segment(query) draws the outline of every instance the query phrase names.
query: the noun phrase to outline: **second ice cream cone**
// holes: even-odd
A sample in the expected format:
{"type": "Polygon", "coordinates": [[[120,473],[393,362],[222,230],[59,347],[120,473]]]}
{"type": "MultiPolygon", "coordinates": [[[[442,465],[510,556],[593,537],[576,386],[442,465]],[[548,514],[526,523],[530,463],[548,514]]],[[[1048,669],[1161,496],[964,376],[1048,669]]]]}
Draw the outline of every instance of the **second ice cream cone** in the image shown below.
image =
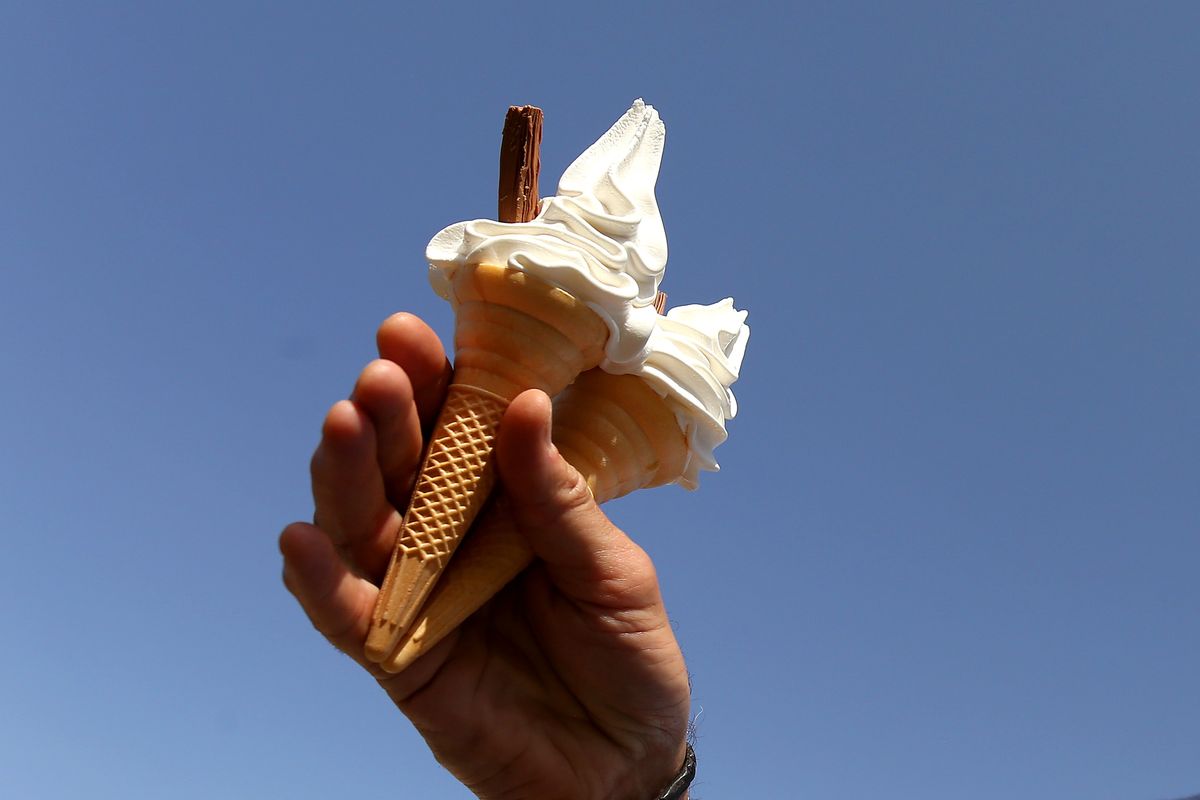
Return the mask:
{"type": "MultiPolygon", "coordinates": [[[[642,379],[628,375],[614,375],[595,369],[583,374],[555,400],[554,442],[566,460],[580,471],[600,503],[636,490],[670,482],[682,475],[689,448],[668,401],[654,392],[642,379]]],[[[529,565],[534,555],[514,522],[502,494],[494,499],[453,560],[414,622],[389,657],[380,663],[387,672],[400,672],[450,633],[529,565]]]]}
{"type": "Polygon", "coordinates": [[[494,482],[491,457],[496,428],[508,404],[521,392],[535,387],[553,396],[567,386],[579,373],[600,364],[609,331],[602,318],[566,291],[519,270],[489,265],[472,265],[455,271],[452,288],[457,309],[455,337],[455,375],[429,445],[373,615],[366,645],[367,657],[377,661],[388,656],[430,592],[460,540],[477,515],[494,482]]]}
{"type": "MultiPolygon", "coordinates": [[[[737,379],[749,334],[744,312],[735,309],[730,298],[708,306],[686,305],[667,312],[652,337],[640,375],[613,375],[598,369],[584,374],[555,400],[554,440],[561,453],[586,479],[598,501],[610,500],[637,489],[672,482],[695,489],[699,470],[718,470],[712,451],[726,438],[726,422],[737,413],[731,386],[737,379]]],[[[461,549],[413,625],[382,665],[386,671],[400,672],[445,637],[522,570],[533,555],[507,510],[502,495],[461,549]]]]}

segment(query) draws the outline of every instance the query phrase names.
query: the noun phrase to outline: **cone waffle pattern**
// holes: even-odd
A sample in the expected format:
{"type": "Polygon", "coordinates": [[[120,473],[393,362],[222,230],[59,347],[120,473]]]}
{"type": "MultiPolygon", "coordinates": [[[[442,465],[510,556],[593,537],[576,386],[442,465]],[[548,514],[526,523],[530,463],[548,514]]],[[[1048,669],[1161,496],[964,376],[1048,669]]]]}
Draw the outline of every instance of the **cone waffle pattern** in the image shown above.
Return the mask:
{"type": "MultiPolygon", "coordinates": [[[[640,379],[593,370],[583,375],[556,400],[554,440],[566,460],[578,469],[601,503],[640,488],[655,486],[672,481],[682,473],[687,453],[686,441],[668,405],[640,379]]],[[[513,579],[532,561],[533,553],[514,521],[504,495],[497,496],[481,517],[396,649],[381,665],[387,672],[399,672],[445,637],[513,579]]]]}
{"type": "Polygon", "coordinates": [[[442,435],[434,438],[421,472],[422,477],[414,491],[409,515],[404,522],[404,533],[398,545],[400,552],[407,556],[415,555],[423,560],[436,560],[441,568],[458,544],[458,531],[469,526],[472,508],[462,498],[488,494],[494,479],[490,461],[496,429],[507,406],[507,401],[491,393],[471,387],[455,385],[450,388],[442,414],[442,435]]]}
{"type": "Polygon", "coordinates": [[[452,280],[456,302],[455,375],[426,456],[375,608],[364,651],[369,659],[379,662],[389,655],[441,575],[441,571],[483,505],[492,486],[491,454],[499,422],[509,403],[524,390],[537,387],[553,397],[582,372],[600,363],[608,332],[603,320],[571,295],[554,286],[519,271],[489,264],[460,269],[452,280]]]}

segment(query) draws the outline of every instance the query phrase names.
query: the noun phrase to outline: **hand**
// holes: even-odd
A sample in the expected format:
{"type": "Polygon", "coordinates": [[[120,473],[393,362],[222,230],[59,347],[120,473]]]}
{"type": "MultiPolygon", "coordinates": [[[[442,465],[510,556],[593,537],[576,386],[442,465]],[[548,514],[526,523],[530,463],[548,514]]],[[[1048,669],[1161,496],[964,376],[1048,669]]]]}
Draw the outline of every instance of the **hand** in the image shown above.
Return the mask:
{"type": "Polygon", "coordinates": [[[683,764],[690,700],[687,670],[664,609],[650,557],[601,513],[577,472],[560,457],[550,441],[550,401],[534,390],[516,398],[503,419],[497,441],[496,464],[516,521],[538,558],[531,568],[456,631],[400,675],[389,675],[364,659],[363,648],[370,617],[415,476],[423,439],[442,402],[451,371],[436,335],[416,317],[398,313],[382,325],[377,338],[381,358],[363,369],[351,398],[331,407],[312,465],[316,525],[296,523],[283,530],[284,580],[320,633],[371,673],[424,737],[438,760],[481,798],[654,798],[683,764]]]}

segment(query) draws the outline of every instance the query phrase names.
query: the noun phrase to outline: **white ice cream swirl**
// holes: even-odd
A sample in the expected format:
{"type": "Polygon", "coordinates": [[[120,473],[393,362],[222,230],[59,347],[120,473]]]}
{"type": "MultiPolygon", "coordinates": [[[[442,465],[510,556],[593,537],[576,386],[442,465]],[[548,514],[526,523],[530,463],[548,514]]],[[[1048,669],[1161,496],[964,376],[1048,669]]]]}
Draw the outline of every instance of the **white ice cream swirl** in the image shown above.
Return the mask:
{"type": "Polygon", "coordinates": [[[557,195],[542,200],[537,217],[528,223],[504,223],[488,220],[463,221],[442,229],[427,246],[431,283],[438,294],[454,302],[450,290],[454,270],[465,264],[489,264],[522,270],[557,286],[584,302],[604,319],[610,332],[602,368],[614,373],[636,372],[645,358],[646,345],[658,320],[653,304],[667,261],[666,237],[654,194],[666,130],[656,111],[639,99],[603,136],[576,159],[560,178],[557,195]]]}
{"type": "Polygon", "coordinates": [[[718,471],[713,450],[727,438],[725,423],[737,413],[736,401],[730,387],[738,377],[749,335],[749,327],[744,323],[748,312],[735,310],[731,297],[711,305],[687,305],[676,307],[660,318],[648,345],[646,359],[640,374],[655,391],[669,401],[687,441],[689,453],[684,472],[677,482],[688,489],[696,489],[700,469],[718,471]]]}

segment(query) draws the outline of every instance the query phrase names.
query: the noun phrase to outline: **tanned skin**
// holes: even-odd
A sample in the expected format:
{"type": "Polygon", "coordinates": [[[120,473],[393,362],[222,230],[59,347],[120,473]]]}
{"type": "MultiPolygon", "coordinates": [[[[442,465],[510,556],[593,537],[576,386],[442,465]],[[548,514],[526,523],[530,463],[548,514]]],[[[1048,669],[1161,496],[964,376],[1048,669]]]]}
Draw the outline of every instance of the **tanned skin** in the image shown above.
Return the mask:
{"type": "Polygon", "coordinates": [[[350,399],[336,402],[327,414],[311,467],[315,512],[313,524],[293,522],[280,535],[285,584],[320,633],[369,672],[423,736],[436,759],[479,797],[491,800],[538,799],[647,800],[658,795],[683,764],[690,709],[689,676],[662,602],[654,566],[647,554],[602,513],[578,473],[562,459],[550,441],[551,405],[545,394],[530,390],[514,400],[501,423],[495,461],[513,516],[537,556],[533,566],[457,630],[398,676],[385,673],[364,658],[363,648],[371,613],[414,481],[425,435],[431,429],[452,373],[445,352],[435,333],[419,318],[401,312],[384,321],[377,334],[379,358],[363,368],[350,399]]]}

